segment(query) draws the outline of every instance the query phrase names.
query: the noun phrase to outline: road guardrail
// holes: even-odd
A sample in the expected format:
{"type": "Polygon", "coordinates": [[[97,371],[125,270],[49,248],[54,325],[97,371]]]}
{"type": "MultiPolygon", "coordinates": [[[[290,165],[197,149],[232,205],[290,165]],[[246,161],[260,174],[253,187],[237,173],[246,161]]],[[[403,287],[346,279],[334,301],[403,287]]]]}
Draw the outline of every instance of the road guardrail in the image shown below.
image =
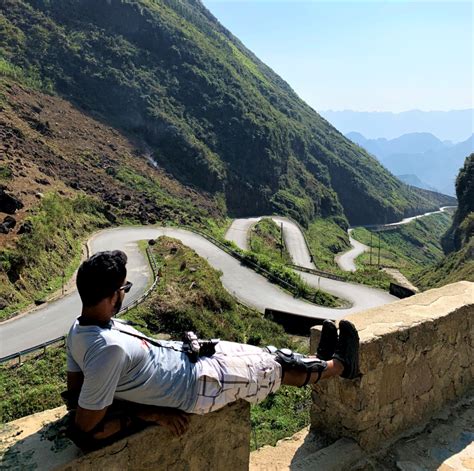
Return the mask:
{"type": "Polygon", "coordinates": [[[305,272],[316,275],[321,276],[325,278],[329,278],[338,281],[342,281],[347,282],[346,278],[331,273],[316,269],[311,269],[306,267],[302,267],[297,265],[291,264],[287,265],[296,270],[305,272]]]}
{"type": "MultiPolygon", "coordinates": [[[[145,292],[135,299],[130,299],[127,303],[119,312],[116,316],[117,318],[121,316],[144,301],[151,293],[155,288],[159,280],[159,268],[148,246],[146,252],[148,261],[152,271],[153,277],[153,283],[145,292]]],[[[67,336],[63,334],[63,336],[56,338],[13,354],[0,358],[0,364],[11,362],[14,360],[18,359],[18,364],[21,364],[21,360],[24,356],[35,353],[41,350],[45,353],[48,346],[63,342],[63,346],[65,346],[67,336]]]]}

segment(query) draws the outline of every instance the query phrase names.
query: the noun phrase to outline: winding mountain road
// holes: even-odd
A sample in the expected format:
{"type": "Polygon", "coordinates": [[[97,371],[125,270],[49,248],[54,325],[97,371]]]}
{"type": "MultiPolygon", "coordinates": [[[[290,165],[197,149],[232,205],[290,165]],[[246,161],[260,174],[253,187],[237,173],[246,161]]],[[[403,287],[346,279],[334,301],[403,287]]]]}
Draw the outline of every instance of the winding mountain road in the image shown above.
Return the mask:
{"type": "MultiPolygon", "coordinates": [[[[318,287],[327,292],[348,301],[351,307],[346,309],[334,309],[317,306],[312,306],[312,311],[319,314],[315,316],[335,319],[343,317],[348,314],[389,303],[399,299],[379,289],[359,284],[339,281],[301,271],[295,270],[311,286],[318,287]]],[[[286,218],[277,216],[270,216],[277,224],[283,224],[283,235],[286,246],[295,265],[311,269],[316,269],[313,262],[304,237],[298,225],[294,222],[286,218]]],[[[245,250],[248,246],[248,232],[253,224],[259,221],[262,217],[238,219],[233,221],[225,236],[227,240],[233,241],[236,245],[245,250]]],[[[293,309],[289,312],[300,312],[293,309]]],[[[286,310],[280,306],[279,310],[286,310]]]]}
{"type": "Polygon", "coordinates": [[[338,265],[342,270],[347,271],[355,272],[356,270],[355,259],[364,252],[369,250],[368,246],[358,241],[351,237],[351,235],[353,228],[348,229],[349,241],[352,247],[352,248],[345,252],[336,256],[335,260],[338,265]]]}
{"type": "MultiPolygon", "coordinates": [[[[336,262],[342,270],[355,272],[356,270],[355,259],[364,252],[369,250],[369,247],[356,240],[351,237],[352,228],[348,229],[349,239],[352,248],[342,254],[338,254],[335,259],[336,262]]],[[[400,221],[383,225],[371,225],[357,226],[359,227],[382,229],[394,229],[400,226],[405,225],[413,221],[427,216],[444,212],[448,210],[456,208],[456,206],[446,206],[441,208],[437,211],[427,212],[423,214],[406,218],[400,221]]]]}
{"type": "MultiPolygon", "coordinates": [[[[381,227],[383,227],[387,228],[394,227],[407,224],[417,219],[418,219],[431,215],[445,212],[450,209],[454,209],[458,206],[443,206],[445,207],[441,207],[438,211],[429,212],[419,215],[411,217],[405,218],[401,221],[393,223],[386,224],[381,227]]],[[[364,226],[367,227],[372,227],[370,226],[364,226]]]]}
{"type": "MultiPolygon", "coordinates": [[[[151,280],[147,260],[137,245],[139,241],[153,239],[163,235],[176,238],[194,250],[214,267],[223,273],[221,279],[224,287],[243,303],[253,307],[261,312],[268,308],[291,312],[310,317],[339,319],[353,312],[395,301],[397,299],[382,291],[359,285],[324,279],[304,272],[300,274],[309,283],[348,300],[353,305],[347,309],[334,309],[317,306],[292,296],[252,270],[244,266],[237,260],[200,235],[182,229],[147,226],[145,227],[122,227],[101,231],[91,238],[89,245],[91,253],[103,250],[120,249],[128,254],[128,279],[134,283],[131,292],[127,295],[125,305],[145,291],[151,280]]],[[[28,313],[0,324],[0,358],[42,343],[65,334],[74,320],[80,313],[80,300],[76,291],[67,296],[28,313]]],[[[296,225],[283,218],[276,219],[284,222],[284,233],[291,254],[293,244],[299,245],[303,242],[304,248],[300,247],[298,252],[309,261],[309,256],[304,239],[296,225]],[[298,234],[295,239],[291,235],[298,234]]]]}
{"type": "MultiPolygon", "coordinates": [[[[286,246],[294,264],[306,268],[315,269],[313,262],[304,237],[298,225],[288,218],[277,216],[267,216],[279,225],[283,224],[283,235],[286,246]]],[[[244,250],[249,250],[248,243],[248,239],[251,227],[266,216],[248,218],[235,219],[232,223],[225,235],[226,239],[235,243],[240,248],[244,250]]]]}

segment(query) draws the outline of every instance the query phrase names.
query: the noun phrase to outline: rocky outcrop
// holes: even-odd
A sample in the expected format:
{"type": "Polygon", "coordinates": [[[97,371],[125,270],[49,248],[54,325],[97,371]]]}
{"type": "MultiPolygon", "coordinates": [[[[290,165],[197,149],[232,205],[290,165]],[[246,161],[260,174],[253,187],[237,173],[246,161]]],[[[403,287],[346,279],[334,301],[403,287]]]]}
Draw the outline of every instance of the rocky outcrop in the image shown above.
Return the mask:
{"type": "Polygon", "coordinates": [[[17,232],[17,234],[21,235],[22,234],[28,234],[32,232],[33,228],[31,221],[25,221],[19,228],[17,232]]]}
{"type": "Polygon", "coordinates": [[[6,234],[16,226],[16,219],[11,216],[6,216],[4,219],[2,224],[0,224],[0,233],[6,234]]]}
{"type": "Polygon", "coordinates": [[[4,187],[0,187],[0,212],[6,213],[11,215],[15,213],[19,209],[23,208],[23,203],[17,198],[12,195],[6,191],[4,187]]]}
{"type": "Polygon", "coordinates": [[[463,168],[461,168],[456,180],[456,193],[458,200],[458,206],[454,216],[452,225],[443,238],[443,245],[446,253],[454,251],[459,251],[469,240],[474,234],[474,152],[466,158],[463,168]]]}

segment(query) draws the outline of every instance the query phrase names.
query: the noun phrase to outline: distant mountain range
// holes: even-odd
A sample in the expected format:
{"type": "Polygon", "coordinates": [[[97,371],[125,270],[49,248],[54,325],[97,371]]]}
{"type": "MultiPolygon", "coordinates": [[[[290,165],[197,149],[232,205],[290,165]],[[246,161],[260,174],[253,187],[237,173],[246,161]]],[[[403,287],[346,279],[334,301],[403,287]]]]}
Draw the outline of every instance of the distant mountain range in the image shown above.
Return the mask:
{"type": "Polygon", "coordinates": [[[384,112],[363,112],[346,110],[342,111],[319,111],[319,113],[340,131],[345,134],[353,131],[363,134],[366,138],[373,139],[380,138],[393,139],[402,135],[412,133],[430,133],[436,136],[441,140],[447,140],[455,142],[465,141],[474,131],[474,109],[466,109],[464,110],[442,111],[423,111],[415,110],[398,113],[384,112]]]}
{"type": "Polygon", "coordinates": [[[384,138],[368,139],[358,132],[349,132],[346,136],[378,158],[383,165],[395,175],[400,175],[400,179],[406,183],[425,189],[435,189],[445,194],[454,195],[455,191],[454,185],[456,176],[463,165],[466,157],[474,151],[474,134],[466,140],[455,145],[450,141],[442,141],[430,133],[412,133],[403,135],[395,139],[388,140],[384,138]]]}
{"type": "Polygon", "coordinates": [[[439,190],[431,186],[425,182],[419,179],[416,175],[412,174],[406,174],[402,175],[396,175],[401,181],[409,185],[428,190],[433,191],[438,191],[439,193],[439,190]]]}

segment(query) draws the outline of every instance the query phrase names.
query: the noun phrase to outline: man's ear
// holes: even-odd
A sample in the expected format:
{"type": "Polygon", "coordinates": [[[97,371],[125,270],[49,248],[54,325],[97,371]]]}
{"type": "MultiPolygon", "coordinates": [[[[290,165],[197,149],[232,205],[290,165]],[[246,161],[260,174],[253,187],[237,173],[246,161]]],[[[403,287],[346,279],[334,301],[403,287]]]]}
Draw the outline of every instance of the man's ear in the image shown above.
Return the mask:
{"type": "Polygon", "coordinates": [[[120,295],[119,291],[117,290],[118,291],[114,291],[114,293],[110,296],[107,298],[109,303],[113,305],[115,304],[117,300],[120,295]]]}

